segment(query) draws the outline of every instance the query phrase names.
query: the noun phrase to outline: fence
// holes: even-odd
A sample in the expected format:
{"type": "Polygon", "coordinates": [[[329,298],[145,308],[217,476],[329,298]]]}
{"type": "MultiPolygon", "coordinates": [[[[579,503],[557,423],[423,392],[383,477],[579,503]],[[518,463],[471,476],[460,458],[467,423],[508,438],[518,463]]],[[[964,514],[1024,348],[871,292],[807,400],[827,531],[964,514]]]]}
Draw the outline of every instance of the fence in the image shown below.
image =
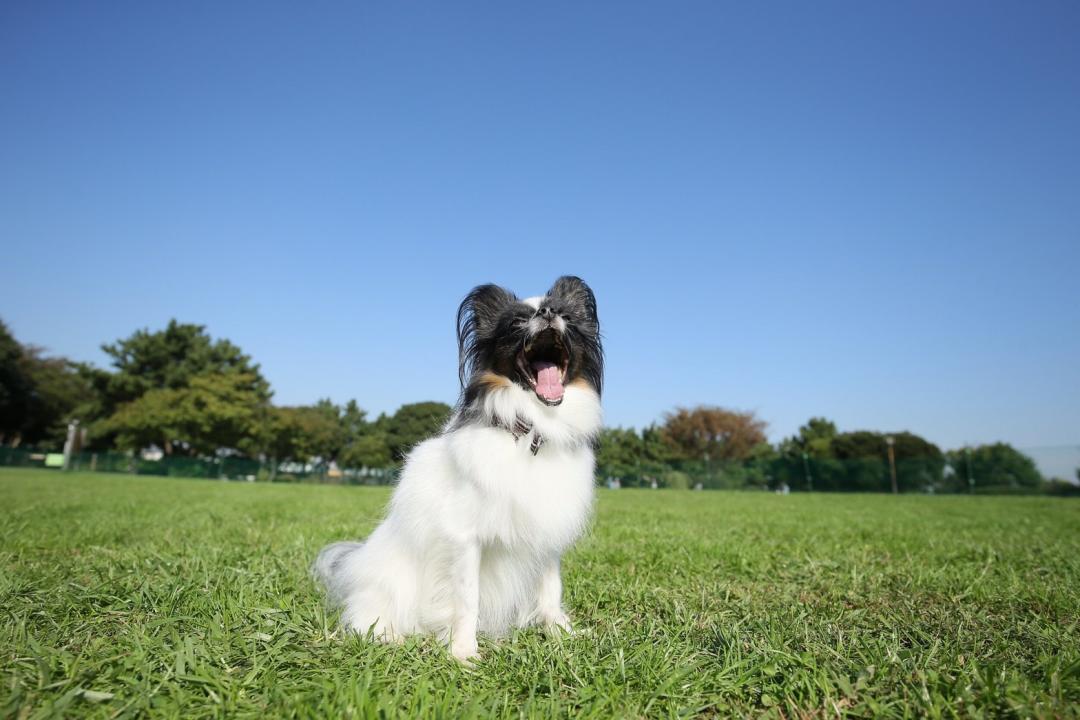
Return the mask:
{"type": "MultiPolygon", "coordinates": [[[[1080,486],[1066,481],[1046,482],[1046,478],[1069,477],[1068,470],[1080,467],[1080,448],[1046,448],[1027,451],[1035,460],[1042,474],[1021,474],[1006,468],[965,465],[963,458],[953,464],[932,458],[897,459],[892,466],[885,458],[828,459],[794,456],[773,456],[745,461],[699,460],[597,464],[597,483],[623,487],[645,487],[801,491],[890,492],[894,484],[898,492],[1029,494],[1049,492],[1064,495],[1080,495],[1080,486]]],[[[384,485],[396,482],[400,468],[342,468],[326,463],[277,462],[234,456],[203,458],[175,456],[152,457],[106,451],[77,453],[71,456],[69,470],[180,477],[257,481],[384,485]]],[[[0,466],[27,467],[60,467],[64,460],[62,454],[21,447],[0,446],[0,466]]]]}
{"type": "Polygon", "coordinates": [[[742,461],[712,460],[669,461],[665,462],[599,463],[597,469],[598,481],[609,486],[801,491],[957,493],[988,494],[1039,494],[1080,495],[1080,486],[1074,481],[1080,471],[1080,448],[1032,448],[1024,452],[1035,464],[1027,467],[997,466],[981,461],[973,463],[967,455],[951,461],[928,457],[895,459],[892,463],[885,457],[867,457],[847,459],[827,459],[796,455],[777,455],[742,461]]]}
{"type": "MultiPolygon", "coordinates": [[[[344,469],[328,463],[301,463],[290,461],[277,462],[234,456],[207,458],[177,456],[145,457],[135,454],[102,451],[73,454],[68,465],[69,471],[106,472],[193,478],[206,478],[243,481],[314,482],[379,485],[392,484],[397,478],[398,468],[374,468],[344,469]]],[[[0,446],[0,466],[25,467],[62,467],[63,454],[29,448],[0,446]]]]}

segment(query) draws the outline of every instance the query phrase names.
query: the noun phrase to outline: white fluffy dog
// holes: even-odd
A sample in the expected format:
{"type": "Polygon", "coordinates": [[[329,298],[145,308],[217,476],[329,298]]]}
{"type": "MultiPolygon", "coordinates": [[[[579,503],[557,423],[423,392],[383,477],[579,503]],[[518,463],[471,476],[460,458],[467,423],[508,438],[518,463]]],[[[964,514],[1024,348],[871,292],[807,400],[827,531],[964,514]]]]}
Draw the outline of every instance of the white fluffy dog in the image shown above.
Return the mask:
{"type": "Polygon", "coordinates": [[[448,644],[453,656],[465,662],[477,656],[477,633],[497,637],[530,624],[569,630],[571,624],[562,604],[560,558],[584,531],[592,504],[594,477],[592,442],[600,428],[603,357],[594,294],[580,278],[562,277],[545,296],[521,300],[495,284],[477,287],[464,299],[457,316],[462,395],[454,414],[440,434],[418,445],[408,456],[386,518],[364,542],[335,542],[321,551],[313,569],[334,603],[341,605],[343,627],[385,642],[415,634],[433,634],[448,644]]]}

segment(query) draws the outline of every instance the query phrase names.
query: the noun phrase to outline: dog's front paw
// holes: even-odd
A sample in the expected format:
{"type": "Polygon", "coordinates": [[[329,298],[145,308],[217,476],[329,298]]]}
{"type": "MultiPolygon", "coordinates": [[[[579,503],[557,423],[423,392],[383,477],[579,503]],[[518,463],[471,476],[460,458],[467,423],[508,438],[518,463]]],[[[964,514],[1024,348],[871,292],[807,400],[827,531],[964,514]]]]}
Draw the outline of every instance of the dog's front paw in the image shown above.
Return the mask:
{"type": "Polygon", "coordinates": [[[547,632],[552,633],[561,632],[567,634],[573,634],[573,630],[571,620],[565,612],[559,611],[558,612],[543,616],[540,624],[547,632]]]}
{"type": "Polygon", "coordinates": [[[475,639],[468,640],[452,641],[450,649],[451,654],[456,660],[470,667],[480,657],[477,643],[475,639]]]}

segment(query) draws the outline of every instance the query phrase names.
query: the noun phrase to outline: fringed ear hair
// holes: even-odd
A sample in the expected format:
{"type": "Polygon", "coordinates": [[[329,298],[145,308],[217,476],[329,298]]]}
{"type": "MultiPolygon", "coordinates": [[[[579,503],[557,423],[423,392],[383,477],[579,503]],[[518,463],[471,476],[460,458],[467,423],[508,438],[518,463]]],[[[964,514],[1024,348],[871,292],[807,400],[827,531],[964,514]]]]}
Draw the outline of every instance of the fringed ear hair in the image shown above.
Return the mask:
{"type": "Polygon", "coordinates": [[[463,388],[476,365],[481,340],[491,337],[497,326],[500,315],[507,306],[517,302],[517,297],[512,293],[494,284],[486,284],[474,288],[461,303],[457,315],[457,335],[459,351],[459,380],[463,388]]]}
{"type": "Polygon", "coordinates": [[[575,349],[573,364],[575,370],[590,383],[598,394],[602,394],[604,358],[595,295],[588,285],[576,276],[564,276],[555,281],[548,293],[568,315],[567,340],[575,349]]]}
{"type": "Polygon", "coordinates": [[[570,311],[574,313],[580,321],[589,323],[592,327],[584,328],[594,333],[599,333],[599,325],[595,295],[589,286],[577,276],[563,276],[556,280],[552,288],[548,291],[548,295],[559,298],[570,311]]]}

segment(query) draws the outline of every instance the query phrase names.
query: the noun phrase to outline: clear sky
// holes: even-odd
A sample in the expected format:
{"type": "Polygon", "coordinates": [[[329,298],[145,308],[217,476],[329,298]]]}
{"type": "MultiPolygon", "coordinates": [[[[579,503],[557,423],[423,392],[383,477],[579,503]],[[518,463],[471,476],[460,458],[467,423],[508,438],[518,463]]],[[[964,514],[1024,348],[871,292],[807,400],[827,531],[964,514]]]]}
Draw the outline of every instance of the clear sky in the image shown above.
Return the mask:
{"type": "Polygon", "coordinates": [[[778,440],[814,414],[828,416],[845,429],[913,430],[944,446],[1004,439],[1023,447],[1080,444],[1080,6],[1073,2],[753,3],[60,3],[11,1],[0,7],[0,312],[19,338],[73,358],[105,363],[98,345],[177,317],[234,341],[258,360],[283,405],[354,397],[371,412],[391,411],[404,402],[457,397],[453,313],[468,288],[492,280],[525,295],[542,293],[560,273],[580,274],[597,292],[609,361],[605,406],[609,424],[642,426],[677,405],[708,403],[758,411],[778,440]]]}

